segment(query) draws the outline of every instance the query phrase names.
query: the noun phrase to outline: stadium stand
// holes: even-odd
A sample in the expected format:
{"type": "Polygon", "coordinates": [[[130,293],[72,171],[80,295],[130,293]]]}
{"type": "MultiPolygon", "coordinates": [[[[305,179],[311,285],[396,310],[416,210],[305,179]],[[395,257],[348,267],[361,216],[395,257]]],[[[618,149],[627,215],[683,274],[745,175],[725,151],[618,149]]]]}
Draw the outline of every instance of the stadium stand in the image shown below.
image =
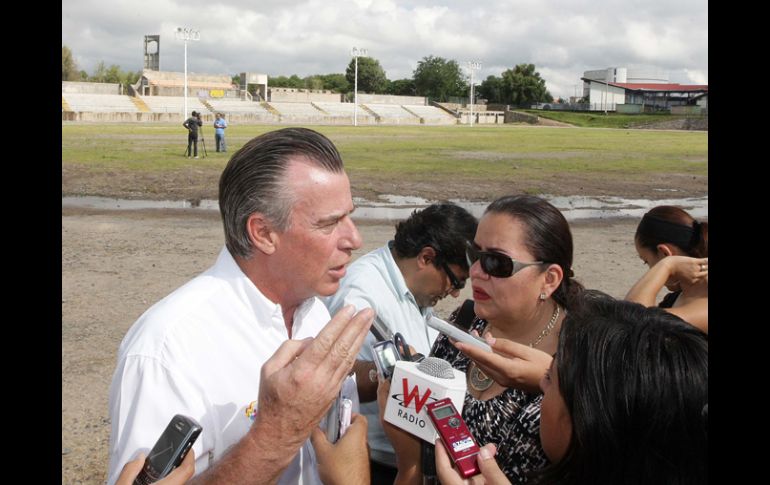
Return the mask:
{"type": "Polygon", "coordinates": [[[366,103],[365,107],[372,111],[379,118],[379,122],[383,124],[421,124],[421,119],[403,108],[399,105],[385,104],[378,104],[366,103]]]}

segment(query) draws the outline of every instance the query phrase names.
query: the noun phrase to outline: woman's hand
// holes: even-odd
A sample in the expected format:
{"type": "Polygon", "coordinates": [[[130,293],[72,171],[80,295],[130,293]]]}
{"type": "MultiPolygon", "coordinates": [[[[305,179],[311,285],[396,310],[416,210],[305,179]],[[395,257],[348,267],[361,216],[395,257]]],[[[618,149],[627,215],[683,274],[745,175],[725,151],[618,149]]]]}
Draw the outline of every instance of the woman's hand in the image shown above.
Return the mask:
{"type": "Polygon", "coordinates": [[[669,267],[669,273],[673,279],[677,280],[680,284],[684,283],[688,285],[692,285],[704,281],[708,282],[708,258],[695,258],[684,256],[669,256],[663,259],[669,267]]]}
{"type": "Polygon", "coordinates": [[[494,458],[496,451],[495,445],[490,443],[482,447],[476,458],[481,473],[466,479],[462,477],[452,465],[449,456],[440,440],[437,440],[435,446],[436,454],[435,452],[436,469],[438,477],[442,485],[479,485],[483,484],[494,485],[510,485],[510,482],[502,471],[494,458]]]}
{"type": "Polygon", "coordinates": [[[472,345],[454,341],[452,342],[457,348],[474,361],[479,368],[499,384],[505,387],[517,388],[532,393],[540,393],[539,382],[543,375],[551,365],[552,357],[547,353],[507,339],[497,338],[487,335],[485,339],[493,349],[491,353],[472,345]]]}

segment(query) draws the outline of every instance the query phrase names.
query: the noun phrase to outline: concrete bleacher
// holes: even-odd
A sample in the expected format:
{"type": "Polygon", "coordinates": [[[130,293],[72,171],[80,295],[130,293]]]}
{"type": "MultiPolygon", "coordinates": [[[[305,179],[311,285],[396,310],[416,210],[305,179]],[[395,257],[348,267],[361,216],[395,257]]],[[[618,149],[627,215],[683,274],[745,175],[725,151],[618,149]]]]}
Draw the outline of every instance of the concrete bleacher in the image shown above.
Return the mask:
{"type": "Polygon", "coordinates": [[[385,124],[421,124],[421,119],[398,105],[388,104],[380,104],[368,103],[363,105],[379,117],[379,122],[385,124]]]}
{"type": "Polygon", "coordinates": [[[272,101],[267,103],[283,116],[305,117],[312,118],[327,116],[323,112],[318,109],[310,102],[278,102],[272,101]]]}
{"type": "Polygon", "coordinates": [[[135,113],[140,111],[127,95],[109,94],[96,94],[84,93],[62,92],[62,97],[71,112],[112,112],[135,113]]]}
{"type": "Polygon", "coordinates": [[[420,117],[423,121],[424,124],[457,124],[457,118],[456,118],[442,109],[432,106],[418,105],[402,105],[404,109],[409,111],[420,117]]]}
{"type": "Polygon", "coordinates": [[[217,112],[221,112],[227,115],[230,114],[270,114],[259,102],[242,100],[233,98],[212,98],[207,100],[208,104],[217,112]]]}
{"type": "MultiPolygon", "coordinates": [[[[354,109],[355,105],[351,103],[314,102],[313,104],[319,109],[324,111],[330,119],[334,119],[336,124],[345,123],[353,123],[354,109]]],[[[371,124],[376,123],[376,118],[368,112],[359,104],[356,116],[358,124],[371,124]]]]}
{"type": "Polygon", "coordinates": [[[184,106],[185,102],[183,97],[179,96],[141,96],[140,98],[148,107],[154,113],[178,113],[188,117],[193,110],[204,113],[208,113],[209,109],[205,105],[201,103],[197,97],[187,97],[187,109],[188,113],[184,114],[184,106]]]}

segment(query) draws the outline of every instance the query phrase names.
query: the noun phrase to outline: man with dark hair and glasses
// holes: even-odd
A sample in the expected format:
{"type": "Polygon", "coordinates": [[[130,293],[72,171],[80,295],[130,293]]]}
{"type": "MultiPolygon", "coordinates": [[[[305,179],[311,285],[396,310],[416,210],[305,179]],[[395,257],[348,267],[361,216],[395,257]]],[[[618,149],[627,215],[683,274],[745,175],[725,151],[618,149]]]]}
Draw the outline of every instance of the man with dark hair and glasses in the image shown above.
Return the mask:
{"type": "MultiPolygon", "coordinates": [[[[383,339],[398,332],[417,353],[428,355],[438,333],[425,324],[426,316],[438,301],[450,295],[457,298],[468,277],[469,266],[466,256],[466,245],[473,240],[477,226],[477,219],[464,209],[452,203],[438,203],[413,212],[409,218],[397,224],[395,238],[384,246],[361,257],[351,264],[336,294],[323,300],[332,314],[345,305],[352,304],[358,309],[370,307],[376,311],[376,317],[372,329],[380,333],[383,339]]],[[[368,418],[368,439],[371,450],[373,483],[392,483],[396,473],[393,450],[379,422],[376,398],[377,383],[376,370],[370,345],[380,339],[370,333],[360,351],[355,366],[362,414],[368,418]]]]}

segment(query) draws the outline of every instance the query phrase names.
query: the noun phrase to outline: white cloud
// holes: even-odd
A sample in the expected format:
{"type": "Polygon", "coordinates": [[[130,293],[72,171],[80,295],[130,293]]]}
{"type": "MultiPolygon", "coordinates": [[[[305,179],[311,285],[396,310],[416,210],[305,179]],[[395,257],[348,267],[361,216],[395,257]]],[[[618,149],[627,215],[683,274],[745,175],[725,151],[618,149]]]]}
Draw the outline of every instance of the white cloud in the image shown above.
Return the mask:
{"type": "Polygon", "coordinates": [[[461,66],[471,59],[483,62],[477,78],[484,79],[521,63],[534,63],[555,97],[574,95],[574,87],[585,70],[646,64],[671,73],[687,82],[708,82],[708,0],[609,0],[599,3],[587,0],[486,0],[482,2],[471,0],[261,0],[62,0],[62,44],[71,48],[79,67],[91,73],[99,61],[120,66],[125,70],[138,70],[142,68],[144,34],[160,34],[161,69],[182,71],[183,67],[183,44],[173,36],[178,25],[201,29],[201,41],[188,43],[188,69],[193,72],[232,74],[245,71],[262,72],[276,76],[345,72],[352,46],[367,47],[371,56],[379,60],[390,79],[410,78],[419,60],[430,54],[456,60],[461,66]]]}

